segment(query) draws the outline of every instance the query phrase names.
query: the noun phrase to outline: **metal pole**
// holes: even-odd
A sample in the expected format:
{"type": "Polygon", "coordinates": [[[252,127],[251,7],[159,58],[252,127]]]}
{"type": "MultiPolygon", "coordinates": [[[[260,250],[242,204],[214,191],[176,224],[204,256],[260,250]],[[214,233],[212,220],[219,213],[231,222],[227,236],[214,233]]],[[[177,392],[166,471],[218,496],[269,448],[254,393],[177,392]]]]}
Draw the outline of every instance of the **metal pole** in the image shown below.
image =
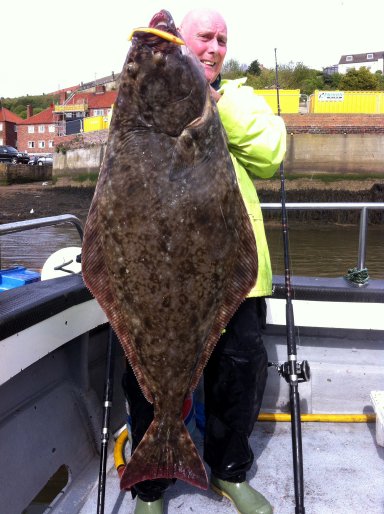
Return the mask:
{"type": "Polygon", "coordinates": [[[366,237],[368,221],[368,215],[367,208],[363,207],[361,211],[360,219],[359,238],[358,260],[357,267],[358,270],[361,270],[365,268],[366,246],[366,237]]]}

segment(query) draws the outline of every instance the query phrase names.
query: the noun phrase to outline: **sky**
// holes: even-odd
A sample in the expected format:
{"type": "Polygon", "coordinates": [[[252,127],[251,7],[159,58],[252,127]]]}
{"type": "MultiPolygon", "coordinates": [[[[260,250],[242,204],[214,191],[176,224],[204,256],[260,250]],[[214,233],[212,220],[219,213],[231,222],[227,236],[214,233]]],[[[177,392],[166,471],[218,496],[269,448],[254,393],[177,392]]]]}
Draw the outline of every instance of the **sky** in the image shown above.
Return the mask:
{"type": "Polygon", "coordinates": [[[254,60],[267,67],[274,67],[275,47],[279,65],[300,62],[311,68],[320,69],[338,63],[341,55],[359,53],[384,51],[383,24],[384,5],[383,0],[318,0],[314,2],[306,0],[243,1],[239,0],[194,0],[190,2],[179,0],[64,0],[15,0],[2,9],[2,21],[0,31],[0,43],[3,64],[0,69],[0,98],[45,94],[60,89],[95,80],[121,71],[129,46],[128,37],[132,29],[141,26],[147,26],[153,14],[164,8],[171,12],[177,25],[188,11],[195,7],[209,7],[220,11],[228,24],[228,46],[227,59],[235,59],[241,64],[249,64],[254,60]]]}

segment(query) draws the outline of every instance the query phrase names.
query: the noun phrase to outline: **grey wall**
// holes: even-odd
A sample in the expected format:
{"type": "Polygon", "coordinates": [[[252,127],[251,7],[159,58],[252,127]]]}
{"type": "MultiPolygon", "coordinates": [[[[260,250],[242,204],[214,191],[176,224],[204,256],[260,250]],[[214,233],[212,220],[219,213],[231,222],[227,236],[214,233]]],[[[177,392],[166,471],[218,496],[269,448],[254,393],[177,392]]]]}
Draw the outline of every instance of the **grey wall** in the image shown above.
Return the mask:
{"type": "Polygon", "coordinates": [[[287,152],[285,160],[286,170],[298,173],[307,172],[320,172],[377,173],[384,172],[384,134],[287,134],[287,152]]]}
{"type": "MultiPolygon", "coordinates": [[[[285,167],[287,171],[299,173],[311,172],[384,173],[384,134],[305,134],[291,134],[287,133],[287,151],[285,161],[285,167]]],[[[105,145],[96,145],[88,148],[73,150],[68,150],[66,154],[55,154],[53,170],[53,175],[58,177],[76,175],[83,173],[98,173],[105,151],[105,145]]]]}
{"type": "Polygon", "coordinates": [[[47,181],[52,179],[52,165],[34,166],[30,166],[26,164],[20,164],[14,165],[12,164],[0,163],[0,184],[4,184],[6,185],[16,183],[25,183],[39,181],[47,181]]]}
{"type": "Polygon", "coordinates": [[[80,174],[85,174],[98,173],[104,156],[106,145],[102,144],[103,145],[95,145],[87,148],[83,148],[72,150],[68,150],[65,154],[59,153],[54,155],[53,174],[54,177],[79,175],[80,174]]]}

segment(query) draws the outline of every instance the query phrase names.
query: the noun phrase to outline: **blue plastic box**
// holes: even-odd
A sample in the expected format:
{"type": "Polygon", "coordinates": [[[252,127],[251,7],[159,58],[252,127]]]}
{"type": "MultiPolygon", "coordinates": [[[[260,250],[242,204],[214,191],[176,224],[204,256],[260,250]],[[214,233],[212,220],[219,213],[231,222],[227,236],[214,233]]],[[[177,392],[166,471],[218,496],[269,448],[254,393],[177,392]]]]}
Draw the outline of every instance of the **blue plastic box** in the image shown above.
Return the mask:
{"type": "Polygon", "coordinates": [[[11,268],[3,270],[0,270],[0,292],[22,286],[31,283],[39,281],[41,277],[39,273],[25,268],[21,266],[16,266],[11,268]]]}

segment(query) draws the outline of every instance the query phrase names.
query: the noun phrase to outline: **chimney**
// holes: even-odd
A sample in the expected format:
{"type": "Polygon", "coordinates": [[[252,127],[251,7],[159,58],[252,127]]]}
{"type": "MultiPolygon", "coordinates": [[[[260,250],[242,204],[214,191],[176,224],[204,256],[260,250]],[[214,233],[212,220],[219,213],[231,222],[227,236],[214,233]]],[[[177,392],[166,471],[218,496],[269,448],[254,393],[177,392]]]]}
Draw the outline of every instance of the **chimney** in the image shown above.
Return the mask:
{"type": "Polygon", "coordinates": [[[33,116],[33,106],[29,104],[27,106],[27,119],[33,116]]]}

